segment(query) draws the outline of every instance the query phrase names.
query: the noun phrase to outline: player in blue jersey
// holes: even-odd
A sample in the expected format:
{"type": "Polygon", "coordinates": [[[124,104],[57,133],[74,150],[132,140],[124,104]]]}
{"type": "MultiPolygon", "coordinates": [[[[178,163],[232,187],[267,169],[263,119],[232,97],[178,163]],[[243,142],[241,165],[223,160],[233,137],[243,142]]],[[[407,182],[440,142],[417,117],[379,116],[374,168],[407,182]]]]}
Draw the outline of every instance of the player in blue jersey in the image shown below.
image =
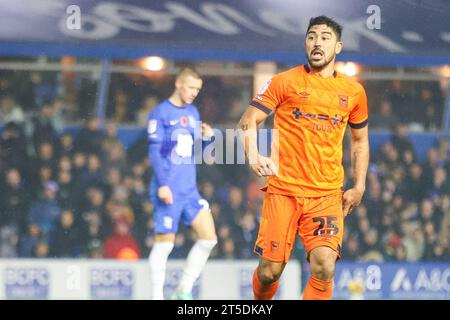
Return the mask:
{"type": "Polygon", "coordinates": [[[154,214],[155,228],[155,242],[149,257],[151,276],[152,299],[160,300],[164,299],[163,291],[167,261],[168,257],[174,246],[174,241],[180,220],[195,232],[197,239],[189,253],[180,283],[176,292],[172,297],[178,299],[192,299],[192,289],[217,241],[214,223],[207,201],[201,197],[197,189],[196,180],[196,168],[194,158],[194,144],[197,138],[212,137],[213,131],[210,126],[204,123],[200,124],[200,119],[198,110],[192,103],[201,89],[203,82],[198,73],[189,68],[185,68],[178,75],[175,82],[175,89],[172,95],[160,104],[149,114],[148,127],[149,156],[153,169],[153,176],[150,187],[150,196],[155,208],[154,214]]]}

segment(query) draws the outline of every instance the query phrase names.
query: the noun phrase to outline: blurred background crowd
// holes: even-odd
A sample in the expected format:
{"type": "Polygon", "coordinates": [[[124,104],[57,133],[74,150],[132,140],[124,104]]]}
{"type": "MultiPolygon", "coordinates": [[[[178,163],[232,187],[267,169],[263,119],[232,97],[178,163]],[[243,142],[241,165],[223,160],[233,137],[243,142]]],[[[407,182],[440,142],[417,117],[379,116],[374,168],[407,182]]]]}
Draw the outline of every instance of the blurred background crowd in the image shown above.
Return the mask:
{"type": "MultiPolygon", "coordinates": [[[[152,175],[151,164],[148,159],[145,130],[130,146],[122,143],[118,136],[118,128],[127,124],[144,129],[148,113],[173,90],[173,77],[167,76],[156,79],[136,75],[116,74],[112,77],[104,122],[94,114],[96,84],[94,79],[67,76],[62,79],[55,72],[17,72],[1,71],[0,79],[0,257],[29,257],[146,258],[153,244],[153,206],[148,197],[148,185],[152,175]]],[[[450,147],[448,137],[440,138],[422,160],[417,153],[417,147],[409,137],[410,132],[436,131],[440,129],[445,101],[445,95],[438,82],[404,81],[368,81],[365,85],[369,101],[369,129],[389,132],[389,138],[378,152],[372,152],[364,202],[345,219],[343,258],[347,260],[405,261],[450,261],[450,147]]],[[[254,258],[252,250],[257,233],[263,194],[259,189],[264,182],[251,175],[246,165],[203,165],[198,165],[198,184],[200,192],[209,203],[215,220],[219,241],[211,258],[232,259],[254,258]]],[[[199,106],[202,119],[217,128],[233,128],[250,101],[251,78],[204,77],[204,88],[195,104],[199,106]]],[[[194,240],[190,230],[180,225],[171,257],[184,259],[194,240]]],[[[349,154],[350,139],[346,135],[344,165],[346,169],[346,188],[352,184],[349,154]]]]}

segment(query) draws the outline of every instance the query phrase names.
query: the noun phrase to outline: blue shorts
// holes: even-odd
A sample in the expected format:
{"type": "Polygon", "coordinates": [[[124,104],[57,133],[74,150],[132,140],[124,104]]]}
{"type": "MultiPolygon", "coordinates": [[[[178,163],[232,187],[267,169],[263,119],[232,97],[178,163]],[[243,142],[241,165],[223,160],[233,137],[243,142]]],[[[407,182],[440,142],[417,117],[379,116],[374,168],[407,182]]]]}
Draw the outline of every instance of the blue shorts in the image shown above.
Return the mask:
{"type": "Polygon", "coordinates": [[[179,223],[181,219],[185,225],[190,226],[201,210],[205,209],[209,209],[209,205],[207,201],[201,197],[202,196],[196,191],[184,197],[181,197],[174,195],[174,203],[171,205],[167,205],[158,198],[156,194],[151,194],[151,199],[154,205],[154,214],[155,232],[162,234],[169,234],[177,232],[179,223]]]}

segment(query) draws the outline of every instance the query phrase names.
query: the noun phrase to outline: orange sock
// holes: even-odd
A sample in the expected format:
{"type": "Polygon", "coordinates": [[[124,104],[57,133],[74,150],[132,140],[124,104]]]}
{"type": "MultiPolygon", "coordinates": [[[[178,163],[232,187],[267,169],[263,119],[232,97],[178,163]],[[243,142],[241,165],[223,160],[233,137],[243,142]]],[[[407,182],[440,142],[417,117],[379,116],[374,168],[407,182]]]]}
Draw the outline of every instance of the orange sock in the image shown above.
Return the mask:
{"type": "Polygon", "coordinates": [[[305,300],[331,300],[333,291],[333,279],[326,281],[317,278],[313,276],[310,276],[309,280],[305,288],[303,298],[305,300]]]}
{"type": "Polygon", "coordinates": [[[260,280],[258,274],[258,267],[257,267],[254,272],[253,277],[253,285],[254,299],[257,300],[271,300],[275,295],[278,289],[279,285],[279,280],[278,280],[273,283],[268,285],[264,285],[260,280]]]}

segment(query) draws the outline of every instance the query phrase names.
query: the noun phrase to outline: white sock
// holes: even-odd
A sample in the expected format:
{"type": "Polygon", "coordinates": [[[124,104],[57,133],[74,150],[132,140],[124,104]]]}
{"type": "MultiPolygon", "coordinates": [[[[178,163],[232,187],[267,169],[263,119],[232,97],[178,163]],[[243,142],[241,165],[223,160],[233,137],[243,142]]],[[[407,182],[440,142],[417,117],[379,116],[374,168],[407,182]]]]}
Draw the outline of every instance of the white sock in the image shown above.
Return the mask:
{"type": "Polygon", "coordinates": [[[197,240],[196,242],[188,254],[186,266],[183,272],[182,278],[179,286],[177,291],[185,293],[191,292],[194,284],[203,269],[210,254],[212,250],[217,243],[217,240],[197,240]]]}
{"type": "Polygon", "coordinates": [[[165,278],[166,268],[168,257],[174,246],[174,242],[155,242],[149,256],[150,272],[151,280],[151,284],[152,300],[164,300],[163,290],[164,286],[165,278]]]}

